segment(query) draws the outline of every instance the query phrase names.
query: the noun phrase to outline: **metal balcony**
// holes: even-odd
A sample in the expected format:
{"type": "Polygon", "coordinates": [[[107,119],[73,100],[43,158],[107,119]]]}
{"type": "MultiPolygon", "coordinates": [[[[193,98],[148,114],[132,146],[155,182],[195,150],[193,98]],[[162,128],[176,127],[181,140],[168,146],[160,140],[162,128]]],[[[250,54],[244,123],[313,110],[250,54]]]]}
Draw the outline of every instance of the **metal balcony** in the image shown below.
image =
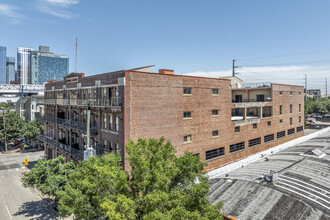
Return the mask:
{"type": "MultiPolygon", "coordinates": [[[[76,159],[80,160],[84,160],[84,151],[78,150],[60,142],[58,140],[54,140],[54,139],[55,138],[46,136],[46,135],[41,134],[37,136],[37,139],[45,143],[49,144],[49,145],[58,149],[63,152],[68,154],[76,159]]],[[[112,152],[116,152],[121,153],[121,150],[110,150],[105,148],[105,147],[97,145],[95,148],[97,157],[98,156],[101,156],[112,152]]]]}
{"type": "Polygon", "coordinates": [[[37,136],[37,139],[54,147],[62,151],[79,160],[84,160],[84,152],[73,148],[72,147],[59,142],[60,141],[55,140],[51,137],[49,137],[45,135],[42,134],[37,136]]]}
{"type": "Polygon", "coordinates": [[[77,107],[87,108],[96,108],[109,109],[113,110],[120,111],[122,106],[122,101],[121,97],[113,97],[111,98],[78,98],[80,99],[74,98],[61,98],[57,99],[51,98],[45,98],[44,103],[44,104],[51,105],[73,106],[77,107]]]}
{"type": "MultiPolygon", "coordinates": [[[[87,123],[85,122],[79,122],[77,121],[64,119],[41,115],[40,113],[36,113],[35,116],[35,118],[39,121],[46,122],[61,126],[71,129],[75,129],[86,133],[87,131],[87,123]]],[[[97,133],[97,128],[93,126],[90,127],[90,132],[93,133],[97,133]]]]}

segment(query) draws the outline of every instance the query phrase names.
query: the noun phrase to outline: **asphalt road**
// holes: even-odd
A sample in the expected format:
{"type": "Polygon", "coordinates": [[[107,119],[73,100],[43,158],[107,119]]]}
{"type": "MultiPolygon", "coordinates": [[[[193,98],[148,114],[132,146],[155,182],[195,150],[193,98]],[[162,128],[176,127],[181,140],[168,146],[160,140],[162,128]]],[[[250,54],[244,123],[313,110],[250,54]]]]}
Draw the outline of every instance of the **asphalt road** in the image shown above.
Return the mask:
{"type": "Polygon", "coordinates": [[[0,153],[0,219],[2,220],[23,219],[55,219],[58,217],[56,212],[50,207],[46,201],[39,196],[36,190],[29,188],[24,188],[20,180],[20,174],[27,168],[23,165],[23,161],[26,157],[30,160],[29,167],[33,166],[34,163],[39,159],[43,157],[43,152],[29,152],[31,153],[26,153],[4,154],[0,153]]]}

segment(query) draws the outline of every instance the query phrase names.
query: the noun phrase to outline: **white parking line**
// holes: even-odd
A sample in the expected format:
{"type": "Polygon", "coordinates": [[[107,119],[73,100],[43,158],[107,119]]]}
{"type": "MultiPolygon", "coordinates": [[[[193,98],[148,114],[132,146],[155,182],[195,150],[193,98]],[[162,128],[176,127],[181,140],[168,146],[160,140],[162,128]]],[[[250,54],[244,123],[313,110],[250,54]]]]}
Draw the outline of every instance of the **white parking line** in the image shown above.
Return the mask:
{"type": "Polygon", "coordinates": [[[6,208],[8,213],[10,217],[11,220],[12,218],[12,217],[8,208],[6,204],[6,208]]]}

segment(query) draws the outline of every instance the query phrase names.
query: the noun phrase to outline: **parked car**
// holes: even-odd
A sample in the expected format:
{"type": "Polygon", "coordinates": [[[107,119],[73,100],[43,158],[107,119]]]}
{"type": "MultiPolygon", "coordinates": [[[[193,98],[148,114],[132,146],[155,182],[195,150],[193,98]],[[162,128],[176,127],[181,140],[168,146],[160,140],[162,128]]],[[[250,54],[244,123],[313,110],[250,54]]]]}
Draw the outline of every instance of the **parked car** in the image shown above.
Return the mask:
{"type": "Polygon", "coordinates": [[[310,118],[306,118],[306,120],[310,120],[312,122],[310,123],[315,123],[316,121],[316,119],[312,117],[308,117],[310,118]]]}
{"type": "Polygon", "coordinates": [[[306,124],[309,125],[313,123],[314,122],[310,119],[306,119],[306,124]]]}

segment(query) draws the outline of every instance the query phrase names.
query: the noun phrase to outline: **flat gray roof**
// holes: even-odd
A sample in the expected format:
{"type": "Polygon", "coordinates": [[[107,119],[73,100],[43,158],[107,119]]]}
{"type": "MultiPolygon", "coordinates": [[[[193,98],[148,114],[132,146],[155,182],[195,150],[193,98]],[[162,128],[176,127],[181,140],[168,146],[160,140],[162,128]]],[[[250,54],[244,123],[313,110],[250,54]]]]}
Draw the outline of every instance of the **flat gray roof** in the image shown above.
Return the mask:
{"type": "Polygon", "coordinates": [[[220,175],[210,180],[211,188],[209,195],[210,200],[213,204],[224,199],[224,206],[223,211],[228,214],[241,219],[309,219],[313,220],[322,219],[330,219],[330,130],[324,134],[268,156],[268,161],[264,158],[229,172],[229,173],[220,175]],[[279,180],[276,184],[265,182],[257,182],[253,179],[264,174],[269,174],[270,170],[279,172],[279,180]],[[321,158],[306,156],[302,153],[316,148],[325,153],[327,155],[321,158]]]}

